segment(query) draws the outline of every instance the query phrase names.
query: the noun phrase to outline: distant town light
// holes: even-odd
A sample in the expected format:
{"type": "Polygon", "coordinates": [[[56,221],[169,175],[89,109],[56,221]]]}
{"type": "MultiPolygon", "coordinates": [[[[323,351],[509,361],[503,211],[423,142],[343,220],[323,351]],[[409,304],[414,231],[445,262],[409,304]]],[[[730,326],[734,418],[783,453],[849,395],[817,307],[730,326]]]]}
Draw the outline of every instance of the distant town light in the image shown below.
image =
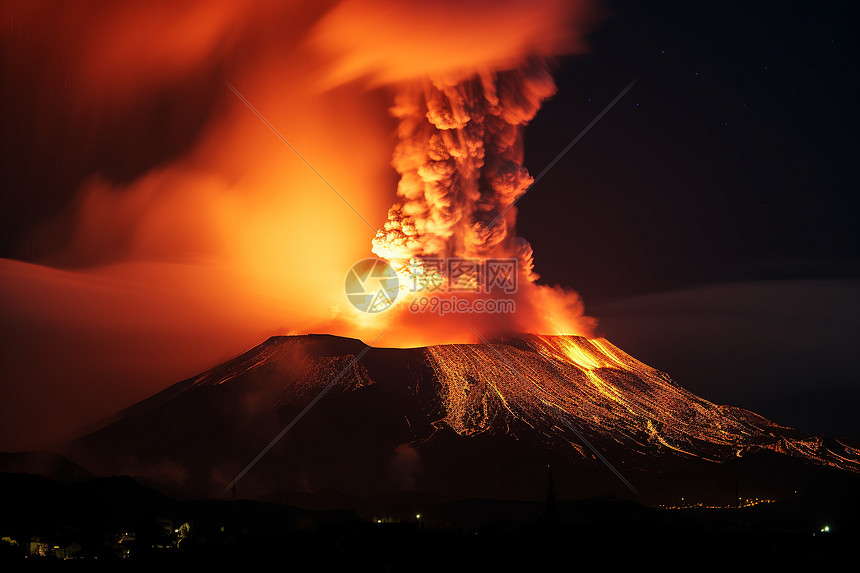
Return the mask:
{"type": "Polygon", "coordinates": [[[416,514],[416,519],[420,519],[421,518],[421,514],[416,514]]]}

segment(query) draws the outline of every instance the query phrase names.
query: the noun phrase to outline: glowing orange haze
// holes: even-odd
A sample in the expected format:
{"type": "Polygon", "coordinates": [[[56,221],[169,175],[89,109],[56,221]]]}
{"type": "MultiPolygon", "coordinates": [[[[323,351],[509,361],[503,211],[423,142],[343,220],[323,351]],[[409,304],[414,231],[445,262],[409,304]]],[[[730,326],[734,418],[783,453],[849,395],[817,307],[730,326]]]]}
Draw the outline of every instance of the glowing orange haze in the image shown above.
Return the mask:
{"type": "MultiPolygon", "coordinates": [[[[394,324],[375,345],[401,346],[474,340],[474,333],[456,320],[409,314],[402,304],[388,313],[368,316],[353,309],[343,295],[344,276],[354,261],[366,257],[393,201],[404,202],[404,189],[389,163],[397,147],[396,169],[403,175],[405,140],[387,109],[419,85],[494,80],[496,71],[515,70],[556,54],[581,51],[583,28],[594,20],[585,3],[566,0],[406,3],[356,0],[315,4],[274,2],[157,2],[139,0],[74,7],[72,3],[21,2],[11,8],[14,23],[41,33],[30,40],[69,80],[71,133],[82,133],[89,124],[104,125],[156,97],[193,70],[226,77],[370,225],[370,227],[224,85],[206,124],[188,153],[160,165],[126,186],[96,176],[85,184],[61,221],[36,233],[37,240],[62,237],[40,265],[4,260],[0,264],[4,341],[1,358],[9,378],[2,388],[3,414],[1,447],[26,446],[43,438],[34,428],[40,412],[50,411],[66,426],[89,421],[238,352],[271,334],[325,332],[372,340],[389,324],[394,324]],[[76,400],[81,388],[99,399],[76,400]]],[[[514,234],[515,208],[502,217],[503,236],[492,249],[444,251],[457,255],[520,256],[526,267],[516,318],[505,327],[544,333],[589,333],[577,295],[535,284],[530,261],[514,234]]],[[[474,208],[464,197],[475,189],[458,194],[462,230],[471,226],[474,208]]],[[[512,158],[522,163],[519,132],[528,118],[511,124],[512,158]]],[[[495,208],[497,213],[526,188],[526,174],[495,208]]],[[[536,104],[552,93],[551,79],[539,68],[542,85],[536,104]]],[[[415,153],[425,153],[430,131],[423,129],[415,153]]],[[[426,247],[412,253],[417,256],[444,252],[426,247]]],[[[426,245],[440,234],[416,237],[426,245]]],[[[52,73],[45,67],[46,90],[52,73]]]]}

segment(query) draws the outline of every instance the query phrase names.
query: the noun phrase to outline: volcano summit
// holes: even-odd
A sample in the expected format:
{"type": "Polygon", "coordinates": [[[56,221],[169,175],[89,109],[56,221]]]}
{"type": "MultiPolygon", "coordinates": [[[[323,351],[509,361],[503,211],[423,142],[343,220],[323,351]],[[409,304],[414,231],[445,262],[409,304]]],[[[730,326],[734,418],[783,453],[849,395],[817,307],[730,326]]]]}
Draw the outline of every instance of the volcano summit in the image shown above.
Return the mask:
{"type": "Polygon", "coordinates": [[[665,374],[638,361],[603,339],[563,336],[523,335],[496,340],[491,344],[458,344],[409,349],[371,348],[356,340],[322,335],[275,337],[207,372],[174,385],[108,420],[96,431],[63,447],[65,454],[95,473],[137,475],[169,490],[194,495],[216,495],[328,387],[328,391],[243,477],[237,486],[244,497],[268,497],[289,492],[335,491],[358,496],[418,490],[443,496],[526,497],[540,494],[547,464],[576,483],[579,495],[612,491],[630,496],[626,481],[649,499],[660,500],[663,492],[693,480],[706,496],[710,487],[721,488],[734,476],[781,490],[795,487],[810,472],[860,472],[860,447],[847,441],[807,434],[772,422],[742,408],[714,404],[685,390],[665,374]]]}

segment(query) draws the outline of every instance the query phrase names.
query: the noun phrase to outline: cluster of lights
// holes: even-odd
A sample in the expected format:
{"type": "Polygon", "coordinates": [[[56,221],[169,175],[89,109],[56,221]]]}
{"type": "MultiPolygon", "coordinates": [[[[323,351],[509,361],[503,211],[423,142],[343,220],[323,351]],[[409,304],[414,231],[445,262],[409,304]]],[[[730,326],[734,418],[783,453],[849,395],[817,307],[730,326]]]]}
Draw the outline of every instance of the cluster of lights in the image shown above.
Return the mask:
{"type": "MultiPolygon", "coordinates": [[[[393,517],[385,517],[383,518],[374,518],[372,521],[377,524],[390,523],[400,523],[404,521],[399,518],[393,517]]],[[[416,521],[421,519],[422,515],[419,513],[414,516],[416,521]]]]}
{"type": "MultiPolygon", "coordinates": [[[[764,504],[776,503],[777,500],[757,498],[750,498],[743,500],[739,498],[737,505],[708,505],[701,502],[695,503],[684,503],[672,505],[661,504],[654,506],[663,509],[677,510],[696,509],[725,509],[746,508],[764,504]]],[[[682,502],[685,500],[682,497],[682,502]]]]}

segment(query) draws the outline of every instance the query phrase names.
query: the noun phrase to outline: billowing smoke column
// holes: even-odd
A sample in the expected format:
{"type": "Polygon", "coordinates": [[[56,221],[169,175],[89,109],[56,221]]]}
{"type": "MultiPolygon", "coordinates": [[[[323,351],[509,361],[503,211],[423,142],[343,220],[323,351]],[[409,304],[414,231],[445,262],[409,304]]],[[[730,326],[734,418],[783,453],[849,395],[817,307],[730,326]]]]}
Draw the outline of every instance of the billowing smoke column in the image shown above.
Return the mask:
{"type": "MultiPolygon", "coordinates": [[[[516,303],[516,312],[504,314],[465,312],[460,316],[487,336],[498,330],[592,335],[594,322],[583,315],[583,306],[576,293],[536,283],[530,244],[515,234],[516,209],[512,205],[533,181],[523,164],[523,127],[535,116],[543,101],[557,91],[548,70],[548,61],[558,55],[585,51],[584,33],[598,18],[592,3],[584,0],[498,0],[493,2],[441,0],[433,3],[345,0],[327,14],[315,30],[314,41],[334,57],[327,83],[335,85],[360,79],[393,90],[397,142],[392,164],[400,176],[395,203],[373,241],[372,252],[389,261],[407,283],[438,283],[440,270],[428,260],[475,259],[481,263],[493,259],[518,260],[518,291],[504,295],[516,303]]],[[[436,291],[396,300],[401,312],[386,335],[411,345],[432,340],[474,341],[474,332],[458,320],[406,315],[403,302],[425,295],[449,300],[459,295],[436,291]]],[[[392,319],[361,318],[361,325],[377,330],[392,319]]],[[[452,272],[442,272],[442,283],[457,281],[452,272]]]]}
{"type": "MultiPolygon", "coordinates": [[[[535,115],[544,100],[557,92],[544,58],[532,57],[516,68],[497,72],[486,70],[467,75],[441,76],[408,82],[398,89],[392,113],[398,121],[397,133],[398,141],[392,164],[401,177],[397,189],[398,202],[389,211],[387,221],[373,240],[373,253],[387,260],[408,279],[428,272],[423,263],[426,259],[517,260],[519,310],[514,314],[514,328],[535,332],[590,334],[594,323],[583,316],[582,306],[575,293],[538,286],[533,268],[533,251],[526,240],[515,235],[516,201],[534,181],[523,163],[523,128],[535,115]]],[[[447,275],[438,278],[448,285],[457,279],[447,275]]],[[[508,319],[505,328],[513,327],[508,319]]]]}
{"type": "Polygon", "coordinates": [[[400,202],[390,209],[387,223],[373,240],[373,252],[402,268],[414,258],[428,257],[499,258],[516,256],[528,277],[532,266],[531,249],[527,243],[512,234],[516,211],[511,206],[533,181],[523,164],[522,127],[533,118],[542,101],[555,93],[555,86],[542,60],[535,59],[519,70],[476,74],[463,80],[439,79],[418,81],[404,87],[398,94],[392,112],[398,120],[398,144],[392,164],[401,176],[397,191],[400,202]]]}

